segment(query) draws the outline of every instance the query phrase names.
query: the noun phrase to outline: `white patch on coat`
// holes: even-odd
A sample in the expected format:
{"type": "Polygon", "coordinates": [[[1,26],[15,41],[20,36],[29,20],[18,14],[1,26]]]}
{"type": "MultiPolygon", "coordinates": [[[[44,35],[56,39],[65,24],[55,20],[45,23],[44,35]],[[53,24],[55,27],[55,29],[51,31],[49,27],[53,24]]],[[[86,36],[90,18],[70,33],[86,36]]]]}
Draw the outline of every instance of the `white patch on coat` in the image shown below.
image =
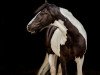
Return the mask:
{"type": "Polygon", "coordinates": [[[75,58],[75,61],[77,65],[77,75],[83,75],[82,72],[82,68],[84,60],[84,54],[82,58],[79,58],[81,57],[75,58]]]}
{"type": "Polygon", "coordinates": [[[67,35],[66,37],[67,31],[67,29],[64,25],[63,21],[59,20],[57,21],[56,21],[52,24],[50,24],[55,26],[59,27],[55,30],[53,35],[51,39],[51,47],[53,51],[56,55],[60,57],[60,45],[64,45],[67,40],[67,35]]]}
{"type": "Polygon", "coordinates": [[[87,35],[85,30],[82,24],[73,16],[71,12],[70,12],[66,9],[60,7],[60,11],[62,14],[63,15],[76,27],[85,39],[86,41],[86,47],[87,45],[87,35]]]}
{"type": "Polygon", "coordinates": [[[41,11],[39,12],[38,12],[34,18],[27,24],[30,25],[34,20],[41,11]]]}

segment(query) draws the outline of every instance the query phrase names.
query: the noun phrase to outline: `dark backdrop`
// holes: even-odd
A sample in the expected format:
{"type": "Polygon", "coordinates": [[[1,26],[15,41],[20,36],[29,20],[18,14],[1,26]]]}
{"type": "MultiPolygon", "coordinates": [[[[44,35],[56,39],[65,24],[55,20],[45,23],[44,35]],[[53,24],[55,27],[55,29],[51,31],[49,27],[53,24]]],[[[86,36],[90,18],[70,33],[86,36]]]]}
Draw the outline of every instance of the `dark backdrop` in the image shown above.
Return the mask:
{"type": "MultiPolygon", "coordinates": [[[[0,68],[0,72],[3,73],[10,75],[21,74],[31,74],[35,75],[36,72],[40,66],[44,58],[45,54],[45,50],[42,42],[44,41],[41,38],[42,35],[41,34],[37,35],[31,35],[31,34],[27,32],[26,27],[27,23],[35,16],[34,12],[38,7],[44,3],[44,0],[2,0],[2,2],[0,2],[2,4],[0,13],[1,12],[2,12],[0,18],[1,16],[1,22],[0,29],[2,33],[1,34],[3,35],[0,35],[1,39],[0,40],[1,45],[0,46],[0,63],[1,61],[0,68]]],[[[48,3],[53,3],[57,5],[58,6],[63,7],[67,9],[72,12],[75,17],[83,24],[87,32],[88,38],[88,47],[85,59],[84,66],[84,70],[90,72],[89,74],[91,75],[95,72],[99,75],[100,67],[100,63],[99,59],[100,55],[99,50],[99,26],[98,22],[97,24],[98,20],[97,8],[94,1],[92,4],[92,2],[85,0],[47,0],[50,2],[48,3]]]]}

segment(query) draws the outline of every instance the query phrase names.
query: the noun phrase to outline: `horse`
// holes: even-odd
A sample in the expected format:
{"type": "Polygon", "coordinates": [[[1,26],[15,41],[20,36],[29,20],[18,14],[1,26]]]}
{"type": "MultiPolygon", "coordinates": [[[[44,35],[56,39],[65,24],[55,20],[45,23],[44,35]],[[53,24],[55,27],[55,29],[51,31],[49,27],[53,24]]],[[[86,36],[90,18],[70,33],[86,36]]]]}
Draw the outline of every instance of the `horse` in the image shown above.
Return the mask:
{"type": "MultiPolygon", "coordinates": [[[[73,15],[70,11],[64,8],[56,6],[55,4],[45,3],[37,9],[35,13],[36,13],[36,16],[28,23],[27,28],[28,32],[35,34],[39,32],[40,32],[45,29],[46,31],[46,35],[44,39],[45,39],[45,46],[47,50],[47,52],[45,60],[46,64],[43,64],[45,70],[49,68],[48,64],[49,62],[50,67],[50,71],[51,75],[56,75],[56,70],[57,58],[59,58],[60,64],[59,63],[59,68],[61,73],[59,74],[63,75],[67,75],[67,69],[66,65],[70,60],[74,60],[76,62],[77,68],[77,75],[83,75],[82,71],[83,61],[84,63],[84,58],[87,48],[87,35],[86,31],[83,26],[73,15]]],[[[46,75],[44,74],[37,74],[40,75],[46,75]]],[[[43,71],[43,68],[42,69],[43,71]]]]}

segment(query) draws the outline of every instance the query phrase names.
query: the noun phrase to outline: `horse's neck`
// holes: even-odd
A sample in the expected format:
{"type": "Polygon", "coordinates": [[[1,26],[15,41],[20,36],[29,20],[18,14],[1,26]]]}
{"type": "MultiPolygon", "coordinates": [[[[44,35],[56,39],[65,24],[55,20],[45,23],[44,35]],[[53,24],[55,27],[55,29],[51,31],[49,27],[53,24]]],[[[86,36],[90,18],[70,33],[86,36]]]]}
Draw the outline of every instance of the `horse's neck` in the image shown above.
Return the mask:
{"type": "Polygon", "coordinates": [[[50,42],[55,30],[57,29],[57,27],[52,25],[50,25],[47,27],[46,34],[45,40],[46,38],[45,43],[48,48],[49,46],[50,48],[50,42]]]}
{"type": "Polygon", "coordinates": [[[50,26],[47,30],[46,35],[46,43],[47,47],[50,47],[54,53],[58,56],[60,56],[60,45],[65,45],[66,40],[67,42],[67,37],[68,36],[64,35],[64,33],[60,30],[61,29],[55,26],[51,25],[50,26]]]}
{"type": "Polygon", "coordinates": [[[65,45],[65,43],[67,40],[67,35],[66,37],[67,31],[67,29],[64,25],[63,21],[59,20],[57,21],[53,22],[55,23],[50,24],[49,28],[47,29],[46,36],[46,46],[47,44],[49,48],[50,46],[52,50],[56,55],[60,56],[60,45],[65,45]]]}
{"type": "Polygon", "coordinates": [[[52,50],[56,55],[60,56],[60,45],[65,45],[65,43],[67,40],[67,36],[65,35],[64,34],[58,27],[54,32],[52,36],[51,41],[50,40],[52,50]]]}

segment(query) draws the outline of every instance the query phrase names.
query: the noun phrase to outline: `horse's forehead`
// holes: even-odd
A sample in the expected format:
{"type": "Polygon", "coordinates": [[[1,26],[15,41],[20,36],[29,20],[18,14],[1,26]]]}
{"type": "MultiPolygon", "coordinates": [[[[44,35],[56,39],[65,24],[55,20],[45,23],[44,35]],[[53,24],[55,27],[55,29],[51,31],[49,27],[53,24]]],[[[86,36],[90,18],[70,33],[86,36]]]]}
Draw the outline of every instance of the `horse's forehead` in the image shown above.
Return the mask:
{"type": "Polygon", "coordinates": [[[35,15],[36,16],[32,18],[32,20],[27,24],[30,25],[32,23],[37,16],[37,15],[41,13],[41,11],[40,11],[35,15]]]}

